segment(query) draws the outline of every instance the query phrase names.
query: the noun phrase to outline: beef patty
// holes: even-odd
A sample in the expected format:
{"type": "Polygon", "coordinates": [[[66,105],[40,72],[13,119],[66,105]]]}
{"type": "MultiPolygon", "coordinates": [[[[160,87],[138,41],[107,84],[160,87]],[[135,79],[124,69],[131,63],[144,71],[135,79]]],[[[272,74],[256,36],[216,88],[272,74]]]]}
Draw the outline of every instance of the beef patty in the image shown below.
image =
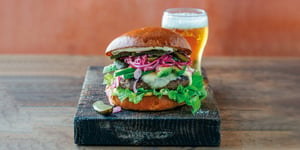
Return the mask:
{"type": "MultiPolygon", "coordinates": [[[[159,88],[156,89],[162,89],[166,88],[172,90],[173,90],[177,89],[178,85],[187,86],[189,85],[189,80],[187,76],[183,76],[182,74],[177,80],[173,80],[169,82],[166,86],[159,88]]],[[[133,87],[135,80],[136,79],[133,78],[129,79],[120,79],[120,87],[125,88],[129,88],[127,89],[133,90],[133,87]]],[[[136,85],[136,88],[144,88],[145,90],[152,89],[148,84],[143,81],[144,80],[139,79],[139,80],[136,85]]]]}

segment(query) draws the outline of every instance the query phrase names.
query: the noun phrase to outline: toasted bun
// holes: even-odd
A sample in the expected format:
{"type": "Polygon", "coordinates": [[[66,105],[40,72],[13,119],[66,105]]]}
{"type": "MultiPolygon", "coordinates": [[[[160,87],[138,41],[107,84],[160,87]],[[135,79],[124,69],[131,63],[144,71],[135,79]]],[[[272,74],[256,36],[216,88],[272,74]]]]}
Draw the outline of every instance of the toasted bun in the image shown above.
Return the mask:
{"type": "MultiPolygon", "coordinates": [[[[191,48],[189,44],[185,38],[179,34],[168,29],[163,28],[159,27],[146,27],[142,28],[130,31],[114,39],[108,46],[105,52],[107,56],[111,56],[119,53],[120,52],[124,52],[131,48],[148,48],[150,49],[154,47],[159,47],[171,49],[177,51],[183,51],[185,54],[190,55],[192,51],[191,52],[191,48]]],[[[145,51],[145,49],[135,49],[134,51],[136,52],[141,51],[145,51]]]]}
{"type": "Polygon", "coordinates": [[[110,99],[113,104],[121,107],[124,109],[140,111],[159,111],[171,109],[176,107],[184,105],[186,103],[178,103],[172,100],[171,100],[166,96],[162,96],[160,99],[156,96],[144,96],[142,100],[142,101],[137,104],[130,102],[126,98],[125,100],[121,102],[118,98],[117,96],[111,96],[110,99]]]}

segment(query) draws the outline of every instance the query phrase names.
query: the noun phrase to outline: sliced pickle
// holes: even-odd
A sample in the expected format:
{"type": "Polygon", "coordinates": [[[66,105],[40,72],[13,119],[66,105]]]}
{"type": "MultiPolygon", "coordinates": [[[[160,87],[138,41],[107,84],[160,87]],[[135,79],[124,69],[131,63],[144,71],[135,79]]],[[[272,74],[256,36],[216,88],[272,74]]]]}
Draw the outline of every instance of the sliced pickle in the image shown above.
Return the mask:
{"type": "Polygon", "coordinates": [[[142,52],[137,53],[135,52],[123,52],[116,55],[111,56],[110,58],[113,59],[117,59],[122,57],[131,56],[139,56],[143,55],[148,54],[155,57],[158,57],[166,54],[170,52],[166,51],[154,49],[151,49],[153,50],[150,50],[142,52]]]}
{"type": "Polygon", "coordinates": [[[105,104],[101,101],[97,101],[93,103],[93,107],[95,111],[99,112],[99,113],[104,115],[108,115],[112,114],[113,108],[113,106],[105,104]]]}
{"type": "Polygon", "coordinates": [[[146,59],[150,62],[152,62],[158,58],[159,57],[149,57],[146,59]]]}
{"type": "Polygon", "coordinates": [[[176,57],[184,62],[186,62],[190,60],[184,55],[177,52],[174,52],[174,53],[176,57]]]}
{"type": "Polygon", "coordinates": [[[116,55],[111,56],[110,58],[112,59],[116,59],[121,57],[132,56],[136,53],[134,52],[123,52],[121,53],[120,53],[116,55]]]}

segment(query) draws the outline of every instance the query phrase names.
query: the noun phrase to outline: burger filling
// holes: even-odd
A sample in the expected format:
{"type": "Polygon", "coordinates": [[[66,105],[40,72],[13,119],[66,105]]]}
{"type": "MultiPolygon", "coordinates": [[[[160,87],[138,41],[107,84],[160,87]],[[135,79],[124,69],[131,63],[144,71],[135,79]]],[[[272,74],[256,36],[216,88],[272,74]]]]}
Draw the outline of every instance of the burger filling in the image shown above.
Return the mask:
{"type": "Polygon", "coordinates": [[[195,113],[200,108],[201,104],[201,100],[205,98],[207,94],[203,84],[203,78],[199,71],[195,71],[190,67],[191,61],[188,55],[178,51],[172,52],[153,49],[153,50],[138,53],[132,52],[125,52],[112,56],[114,63],[104,68],[103,73],[105,74],[104,78],[104,82],[107,86],[106,92],[108,96],[117,96],[121,102],[126,99],[136,104],[140,102],[144,96],[150,96],[154,95],[159,97],[166,96],[170,99],[180,103],[185,103],[193,108],[191,112],[195,113]]]}
{"type": "MultiPolygon", "coordinates": [[[[178,77],[172,78],[165,77],[159,78],[151,78],[153,77],[147,78],[149,77],[145,75],[142,79],[137,82],[136,86],[137,90],[139,88],[143,88],[146,90],[156,89],[158,90],[166,88],[167,89],[174,90],[180,85],[184,86],[184,87],[189,85],[190,82],[188,77],[183,75],[178,77]],[[144,81],[145,79],[146,81],[146,82],[144,81]]],[[[123,88],[127,88],[133,91],[133,87],[134,85],[135,79],[124,79],[122,78],[121,77],[119,86],[123,88]]],[[[172,73],[170,76],[174,76],[172,73]]]]}

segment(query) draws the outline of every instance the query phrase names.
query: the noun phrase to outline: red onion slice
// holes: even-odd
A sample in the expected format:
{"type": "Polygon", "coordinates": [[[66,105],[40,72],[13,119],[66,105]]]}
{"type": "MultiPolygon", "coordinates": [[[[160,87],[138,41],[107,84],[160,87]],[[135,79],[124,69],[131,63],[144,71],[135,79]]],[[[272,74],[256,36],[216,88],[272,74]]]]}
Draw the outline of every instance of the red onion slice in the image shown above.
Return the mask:
{"type": "Polygon", "coordinates": [[[114,106],[112,113],[117,113],[121,111],[122,110],[120,106],[116,106],[115,108],[114,106]]]}
{"type": "Polygon", "coordinates": [[[134,93],[137,93],[136,85],[142,74],[142,70],[140,69],[136,69],[134,72],[134,76],[135,80],[133,85],[133,89],[134,93]]]}
{"type": "Polygon", "coordinates": [[[148,55],[137,56],[135,57],[131,56],[124,58],[124,61],[130,65],[132,67],[136,69],[141,69],[142,71],[146,71],[155,69],[159,66],[168,67],[172,66],[176,66],[180,69],[182,69],[182,66],[190,65],[191,64],[191,60],[190,60],[187,62],[177,62],[174,60],[172,55],[168,54],[166,54],[151,62],[147,61],[149,60],[147,59],[148,55]]]}

